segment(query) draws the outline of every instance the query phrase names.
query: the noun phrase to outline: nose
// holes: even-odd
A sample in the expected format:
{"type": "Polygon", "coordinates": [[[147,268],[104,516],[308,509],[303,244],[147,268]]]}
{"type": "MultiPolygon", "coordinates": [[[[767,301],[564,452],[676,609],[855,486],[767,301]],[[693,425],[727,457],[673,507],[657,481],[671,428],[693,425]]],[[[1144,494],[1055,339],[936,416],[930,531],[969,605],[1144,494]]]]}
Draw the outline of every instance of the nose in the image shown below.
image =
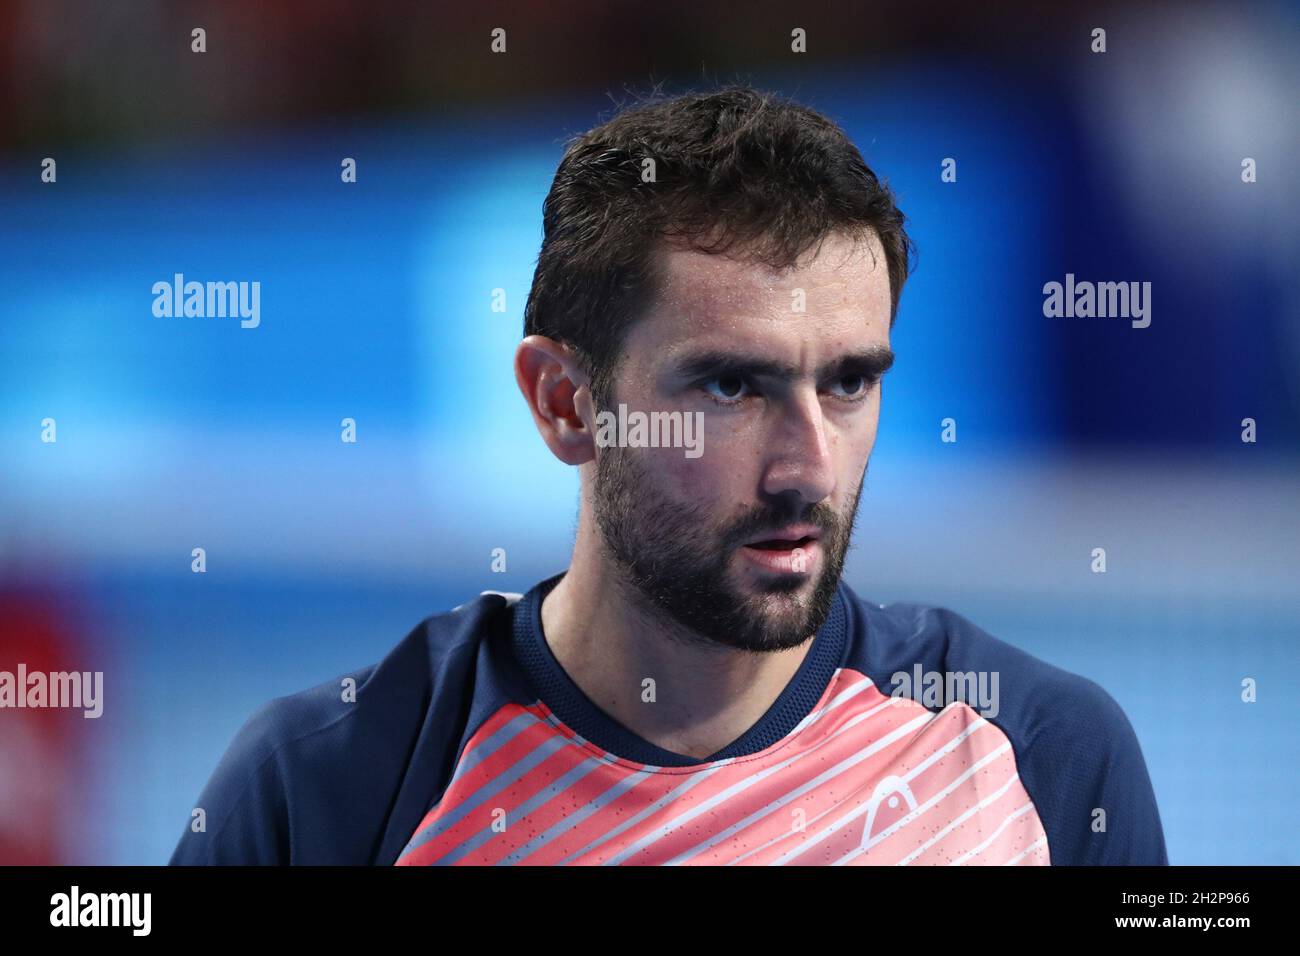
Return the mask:
{"type": "Polygon", "coordinates": [[[828,497],[833,490],[834,482],[833,464],[823,410],[814,387],[792,393],[780,407],[780,421],[770,436],[769,463],[763,478],[763,492],[770,496],[801,499],[800,503],[815,503],[828,497]]]}

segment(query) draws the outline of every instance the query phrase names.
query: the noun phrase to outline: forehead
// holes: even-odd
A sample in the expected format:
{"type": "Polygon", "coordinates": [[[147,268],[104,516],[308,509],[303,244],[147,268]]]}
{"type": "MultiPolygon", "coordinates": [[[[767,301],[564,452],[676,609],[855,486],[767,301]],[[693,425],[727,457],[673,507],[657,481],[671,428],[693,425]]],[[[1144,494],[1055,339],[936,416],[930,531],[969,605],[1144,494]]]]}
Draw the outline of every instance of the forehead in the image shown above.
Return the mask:
{"type": "Polygon", "coordinates": [[[873,233],[855,245],[851,237],[833,233],[790,268],[778,271],[764,264],[674,247],[661,251],[661,295],[628,337],[627,357],[634,362],[667,362],[688,349],[745,347],[783,352],[786,358],[822,362],[835,352],[888,343],[891,299],[887,266],[880,240],[873,233]]]}

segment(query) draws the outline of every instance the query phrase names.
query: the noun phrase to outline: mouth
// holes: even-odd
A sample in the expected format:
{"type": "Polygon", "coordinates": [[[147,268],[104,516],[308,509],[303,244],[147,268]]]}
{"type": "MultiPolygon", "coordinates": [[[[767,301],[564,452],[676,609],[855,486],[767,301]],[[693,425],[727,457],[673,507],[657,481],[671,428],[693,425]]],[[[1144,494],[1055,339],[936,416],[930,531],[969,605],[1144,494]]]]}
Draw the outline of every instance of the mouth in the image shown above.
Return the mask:
{"type": "Polygon", "coordinates": [[[738,549],[750,564],[768,572],[798,575],[812,575],[819,565],[821,556],[820,533],[818,529],[799,527],[767,534],[763,537],[747,543],[738,549]]]}
{"type": "Polygon", "coordinates": [[[806,547],[820,539],[821,535],[820,529],[811,525],[799,525],[775,530],[758,539],[746,543],[745,547],[763,550],[789,551],[802,547],[806,547]]]}
{"type": "Polygon", "coordinates": [[[774,538],[749,543],[744,547],[768,551],[792,551],[797,548],[806,547],[815,542],[817,538],[810,536],[804,536],[797,539],[774,538]]]}

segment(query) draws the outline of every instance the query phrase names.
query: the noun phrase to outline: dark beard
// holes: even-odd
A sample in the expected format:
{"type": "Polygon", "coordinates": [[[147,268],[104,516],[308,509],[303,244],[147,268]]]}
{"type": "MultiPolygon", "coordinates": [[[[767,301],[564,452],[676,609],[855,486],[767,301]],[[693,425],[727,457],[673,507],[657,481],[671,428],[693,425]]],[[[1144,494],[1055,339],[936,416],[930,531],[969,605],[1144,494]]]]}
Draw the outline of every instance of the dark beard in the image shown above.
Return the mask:
{"type": "Polygon", "coordinates": [[[846,520],[821,501],[799,513],[774,501],[772,508],[759,507],[743,518],[717,530],[697,506],[677,505],[655,490],[640,464],[626,447],[604,447],[598,458],[594,493],[595,515],[608,552],[621,569],[624,589],[632,600],[666,614],[689,635],[697,635],[704,642],[758,652],[769,652],[796,647],[821,628],[832,608],[856,516],[865,470],[846,520]],[[793,575],[774,578],[763,585],[763,593],[748,598],[737,593],[728,582],[728,567],[738,546],[766,531],[796,522],[808,522],[820,528],[824,563],[810,597],[801,601],[792,594],[806,585],[806,577],[793,575]]]}

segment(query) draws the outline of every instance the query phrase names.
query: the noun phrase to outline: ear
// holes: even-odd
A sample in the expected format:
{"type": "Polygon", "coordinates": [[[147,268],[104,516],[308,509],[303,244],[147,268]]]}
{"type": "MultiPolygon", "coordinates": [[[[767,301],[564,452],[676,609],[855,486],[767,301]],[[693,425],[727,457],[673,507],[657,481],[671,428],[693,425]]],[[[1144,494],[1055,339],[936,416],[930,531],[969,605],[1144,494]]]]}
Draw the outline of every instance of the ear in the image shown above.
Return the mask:
{"type": "Polygon", "coordinates": [[[545,336],[529,335],[519,344],[514,361],[515,377],[540,433],[552,453],[567,465],[582,465],[594,459],[595,408],[591,399],[589,383],[572,351],[567,347],[545,336]]]}

